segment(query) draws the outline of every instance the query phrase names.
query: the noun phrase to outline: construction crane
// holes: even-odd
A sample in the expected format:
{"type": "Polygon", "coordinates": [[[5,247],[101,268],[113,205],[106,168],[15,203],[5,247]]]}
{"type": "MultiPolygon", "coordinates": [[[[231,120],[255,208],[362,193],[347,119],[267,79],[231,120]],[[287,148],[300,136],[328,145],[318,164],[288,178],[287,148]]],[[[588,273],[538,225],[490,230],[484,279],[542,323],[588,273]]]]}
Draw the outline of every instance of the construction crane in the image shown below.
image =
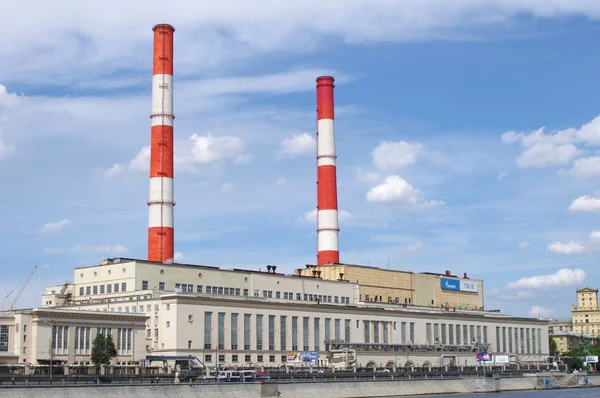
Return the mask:
{"type": "MultiPolygon", "coordinates": [[[[13,310],[14,306],[25,288],[34,274],[37,269],[38,265],[35,265],[24,280],[23,280],[19,286],[17,291],[13,298],[8,307],[9,310],[13,310]]],[[[6,303],[10,295],[13,293],[14,289],[8,293],[5,297],[4,303],[6,303]]]]}

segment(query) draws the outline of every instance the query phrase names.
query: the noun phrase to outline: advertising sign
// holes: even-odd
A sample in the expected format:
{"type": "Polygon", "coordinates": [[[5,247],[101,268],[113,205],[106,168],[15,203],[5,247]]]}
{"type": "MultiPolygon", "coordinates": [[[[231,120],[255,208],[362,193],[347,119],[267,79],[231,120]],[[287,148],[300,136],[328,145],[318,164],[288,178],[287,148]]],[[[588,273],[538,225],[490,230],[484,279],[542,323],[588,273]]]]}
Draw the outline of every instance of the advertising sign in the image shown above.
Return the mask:
{"type": "Polygon", "coordinates": [[[444,290],[460,291],[460,281],[455,279],[442,278],[440,279],[441,283],[441,288],[444,290]]]}
{"type": "Polygon", "coordinates": [[[478,287],[477,283],[470,280],[458,279],[440,278],[441,286],[443,290],[459,291],[470,292],[478,292],[478,287]]]}
{"type": "Polygon", "coordinates": [[[287,363],[291,364],[310,363],[318,363],[318,356],[317,352],[291,352],[287,354],[287,363]]]}
{"type": "Polygon", "coordinates": [[[476,354],[476,360],[479,362],[491,362],[493,358],[491,353],[483,352],[481,352],[476,354]]]}
{"type": "Polygon", "coordinates": [[[586,356],[586,358],[585,362],[590,363],[597,363],[598,361],[598,356],[586,356]]]}
{"type": "Polygon", "coordinates": [[[507,355],[495,355],[494,358],[494,363],[497,364],[508,364],[509,362],[509,356],[507,355]]]}
{"type": "Polygon", "coordinates": [[[474,282],[467,280],[460,280],[460,291],[473,292],[477,292],[478,290],[478,286],[476,282],[474,282]]]}

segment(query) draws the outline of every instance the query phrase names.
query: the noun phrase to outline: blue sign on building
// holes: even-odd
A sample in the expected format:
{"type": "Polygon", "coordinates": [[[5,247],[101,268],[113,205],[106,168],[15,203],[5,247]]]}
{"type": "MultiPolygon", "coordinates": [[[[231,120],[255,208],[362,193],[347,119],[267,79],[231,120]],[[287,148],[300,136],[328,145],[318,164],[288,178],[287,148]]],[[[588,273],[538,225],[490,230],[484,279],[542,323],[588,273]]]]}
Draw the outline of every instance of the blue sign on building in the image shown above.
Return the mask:
{"type": "Polygon", "coordinates": [[[447,290],[460,291],[460,281],[458,280],[452,279],[442,278],[440,279],[441,283],[441,287],[443,290],[447,290]]]}

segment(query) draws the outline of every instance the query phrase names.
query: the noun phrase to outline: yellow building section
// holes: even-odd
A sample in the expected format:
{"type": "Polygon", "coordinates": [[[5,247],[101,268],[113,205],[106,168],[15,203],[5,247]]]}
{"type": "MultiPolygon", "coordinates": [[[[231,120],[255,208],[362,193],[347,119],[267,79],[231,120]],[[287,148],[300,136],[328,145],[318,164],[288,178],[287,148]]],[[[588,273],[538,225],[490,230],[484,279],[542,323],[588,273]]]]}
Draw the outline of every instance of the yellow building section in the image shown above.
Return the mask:
{"type": "Polygon", "coordinates": [[[587,287],[582,289],[577,290],[577,305],[572,306],[572,323],[573,331],[577,333],[596,336],[600,336],[600,309],[598,306],[598,289],[597,289],[587,287]]]}
{"type": "Polygon", "coordinates": [[[483,293],[483,281],[464,278],[458,278],[447,271],[444,275],[429,273],[417,273],[379,268],[368,266],[345,264],[333,264],[322,266],[308,266],[304,269],[299,269],[295,271],[300,276],[320,278],[326,280],[344,280],[359,284],[360,301],[376,302],[434,307],[442,307],[453,309],[481,310],[484,306],[483,293]],[[450,278],[458,287],[463,280],[472,285],[472,291],[459,291],[442,289],[442,278],[450,278]]]}

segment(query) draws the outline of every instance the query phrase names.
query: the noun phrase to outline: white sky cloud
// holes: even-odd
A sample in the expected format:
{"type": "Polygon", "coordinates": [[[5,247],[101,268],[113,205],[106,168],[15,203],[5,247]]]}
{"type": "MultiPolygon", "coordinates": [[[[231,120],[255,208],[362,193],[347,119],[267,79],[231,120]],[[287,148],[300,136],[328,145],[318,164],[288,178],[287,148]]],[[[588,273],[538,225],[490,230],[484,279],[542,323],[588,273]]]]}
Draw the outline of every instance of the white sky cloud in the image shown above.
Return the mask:
{"type": "Polygon", "coordinates": [[[94,252],[92,253],[111,254],[122,254],[130,252],[127,248],[121,245],[109,246],[87,246],[78,244],[70,250],[75,253],[87,253],[94,252]]]}
{"type": "Polygon", "coordinates": [[[554,242],[550,243],[547,247],[547,251],[551,252],[551,253],[568,255],[581,254],[585,253],[589,250],[584,243],[580,242],[571,241],[566,243],[560,242],[554,242]]]}
{"type": "Polygon", "coordinates": [[[527,241],[523,241],[519,243],[518,247],[522,249],[529,247],[531,244],[531,243],[527,241]]]}
{"type": "Polygon", "coordinates": [[[423,243],[419,241],[413,244],[405,246],[400,249],[400,254],[409,254],[416,253],[421,251],[423,247],[423,243]]]}
{"type": "Polygon", "coordinates": [[[562,173],[565,174],[571,175],[577,178],[584,179],[594,178],[595,177],[600,176],[600,156],[593,156],[595,157],[580,158],[575,160],[570,170],[562,170],[562,173]]]}
{"type": "Polygon", "coordinates": [[[419,191],[404,179],[398,176],[393,175],[387,177],[384,182],[371,188],[367,194],[367,201],[375,203],[393,203],[404,204],[426,208],[434,207],[445,203],[441,201],[421,201],[419,197],[419,191]]]}
{"type": "Polygon", "coordinates": [[[68,219],[64,219],[56,222],[50,222],[45,224],[40,228],[39,232],[45,234],[54,234],[62,231],[70,222],[68,219]]]}
{"type": "Polygon", "coordinates": [[[576,212],[600,212],[600,198],[595,197],[591,196],[582,196],[577,198],[573,201],[569,207],[569,211],[576,212]]]}
{"type": "Polygon", "coordinates": [[[185,258],[184,253],[180,252],[175,252],[174,255],[174,261],[176,262],[181,261],[185,258]]]}
{"type": "MultiPolygon", "coordinates": [[[[305,212],[302,218],[303,221],[309,223],[316,224],[317,220],[317,209],[315,209],[305,212]]],[[[338,213],[338,221],[340,224],[344,223],[349,220],[352,216],[353,215],[349,212],[344,210],[339,210],[338,213]]]]}
{"type": "MultiPolygon", "coordinates": [[[[227,136],[215,137],[210,133],[204,136],[193,134],[188,140],[182,141],[176,141],[174,144],[174,166],[177,172],[192,172],[197,171],[200,166],[223,161],[231,161],[234,163],[246,163],[252,160],[252,156],[245,151],[245,146],[242,140],[238,137],[227,136]]],[[[125,164],[115,164],[103,172],[104,176],[111,177],[122,173],[126,171],[148,171],[150,159],[150,147],[145,145],[129,163],[125,164]]]]}
{"type": "Polygon", "coordinates": [[[299,156],[308,155],[312,155],[316,156],[316,142],[315,137],[305,132],[300,134],[295,134],[293,137],[284,139],[281,141],[280,148],[280,153],[284,156],[290,157],[291,158],[299,156]]]}
{"type": "Polygon", "coordinates": [[[422,145],[418,143],[413,144],[404,141],[396,142],[391,142],[383,141],[372,152],[373,161],[376,168],[383,172],[392,173],[399,173],[406,167],[416,162],[416,159],[422,148],[422,145]]]}
{"type": "Polygon", "coordinates": [[[8,157],[13,154],[15,150],[14,146],[8,143],[2,136],[1,131],[0,132],[0,160],[8,157]]]}
{"type": "Polygon", "coordinates": [[[585,281],[586,275],[587,275],[585,270],[577,268],[575,269],[561,268],[554,274],[525,277],[520,279],[515,282],[509,282],[507,287],[510,289],[548,289],[565,286],[570,286],[579,284],[585,281]]]}
{"type": "Polygon", "coordinates": [[[533,305],[535,306],[532,306],[529,312],[529,316],[536,318],[541,318],[546,319],[555,318],[556,314],[554,310],[537,305],[533,305]]]}
{"type": "MultiPolygon", "coordinates": [[[[518,133],[514,131],[505,132],[501,137],[502,141],[507,144],[519,143],[524,149],[516,161],[518,166],[522,168],[535,167],[545,167],[568,164],[583,153],[582,145],[589,146],[600,146],[600,116],[596,116],[592,121],[582,125],[580,129],[571,128],[546,133],[544,128],[529,132],[518,133]]],[[[580,178],[589,178],[600,174],[597,170],[600,165],[600,157],[592,157],[574,160],[573,167],[570,171],[560,171],[564,173],[568,173],[580,178]]]]}

